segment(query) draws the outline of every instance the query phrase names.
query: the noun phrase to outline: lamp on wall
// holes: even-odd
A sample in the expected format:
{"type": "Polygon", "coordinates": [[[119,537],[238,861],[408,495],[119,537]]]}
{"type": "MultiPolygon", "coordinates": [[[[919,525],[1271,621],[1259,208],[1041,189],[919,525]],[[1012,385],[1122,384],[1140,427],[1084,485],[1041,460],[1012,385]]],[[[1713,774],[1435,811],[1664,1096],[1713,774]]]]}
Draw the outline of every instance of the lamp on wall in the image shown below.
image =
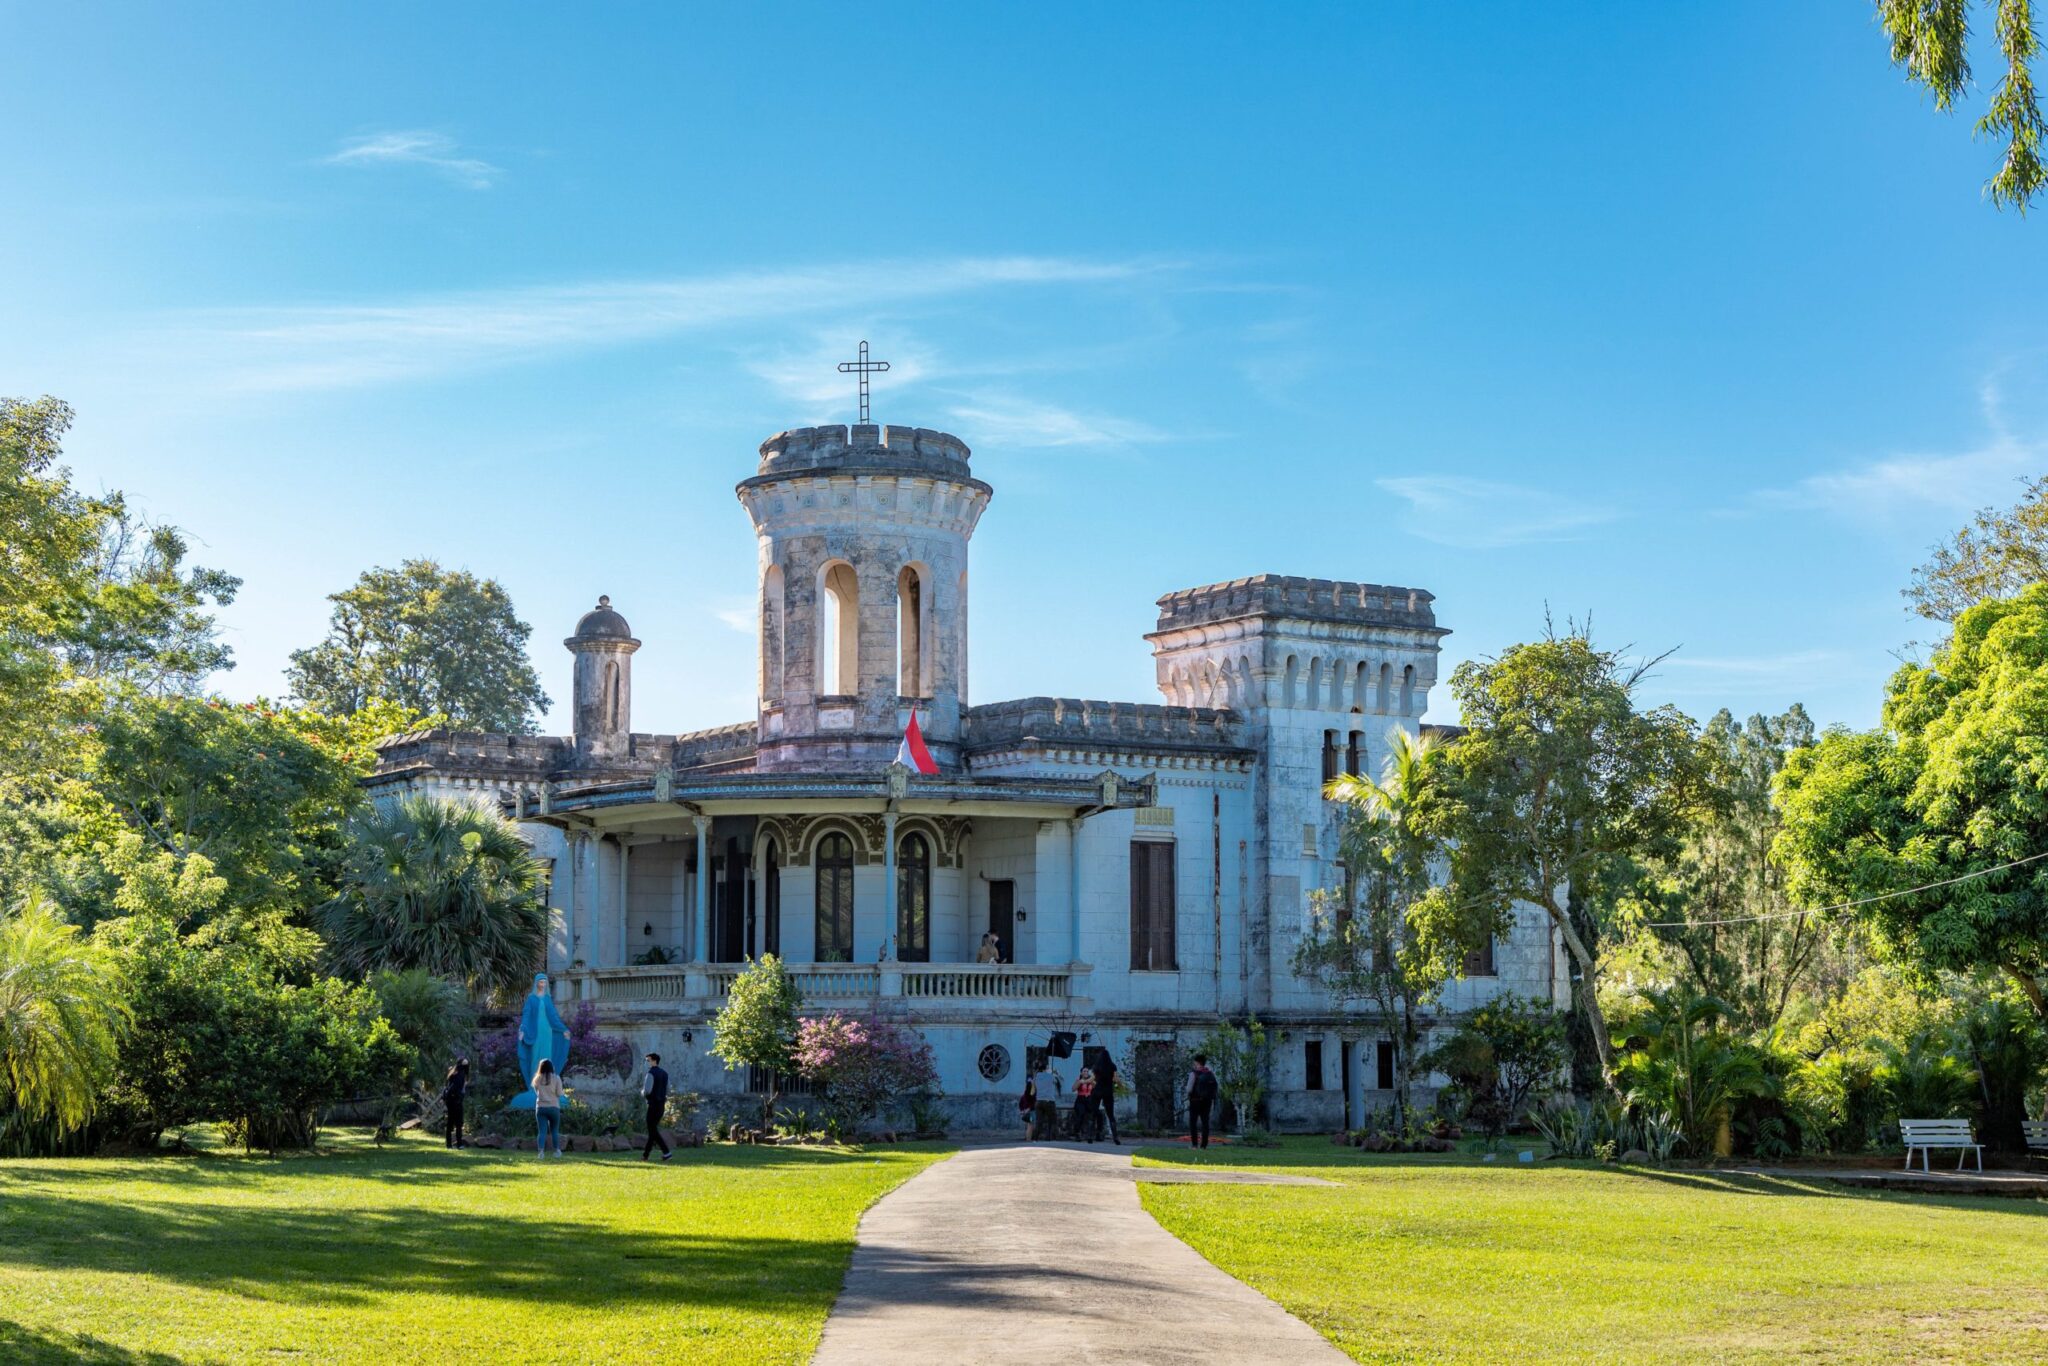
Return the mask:
{"type": "Polygon", "coordinates": [[[1028,913],[1022,909],[1018,909],[1015,914],[1015,918],[1019,923],[1028,920],[1028,913]]]}
{"type": "Polygon", "coordinates": [[[686,1045],[693,1042],[693,1034],[691,1030],[685,1029],[682,1033],[682,1040],[686,1045]]]}
{"type": "Polygon", "coordinates": [[[654,934],[651,922],[644,924],[643,931],[645,936],[650,937],[654,934]]]}

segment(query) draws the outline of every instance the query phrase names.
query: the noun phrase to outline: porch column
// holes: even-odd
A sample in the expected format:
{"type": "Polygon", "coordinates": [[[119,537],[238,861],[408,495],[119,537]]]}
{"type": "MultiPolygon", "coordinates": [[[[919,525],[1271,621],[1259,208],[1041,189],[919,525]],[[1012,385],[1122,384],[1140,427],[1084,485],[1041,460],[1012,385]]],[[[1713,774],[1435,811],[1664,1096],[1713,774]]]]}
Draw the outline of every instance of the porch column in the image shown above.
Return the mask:
{"type": "Polygon", "coordinates": [[[1081,962],[1081,913],[1078,842],[1084,818],[1074,817],[1067,821],[1069,837],[1068,844],[1069,865],[1068,896],[1070,927],[1070,942],[1069,963],[1081,962]]]}
{"type": "Polygon", "coordinates": [[[897,851],[896,830],[899,817],[895,811],[884,813],[885,837],[884,878],[885,882],[885,921],[883,933],[883,960],[892,962],[897,956],[894,937],[898,922],[898,881],[896,869],[897,851]]]}
{"type": "Polygon", "coordinates": [[[581,956],[577,918],[580,907],[578,885],[581,838],[578,832],[570,831],[565,834],[564,876],[556,881],[563,894],[563,914],[567,940],[562,966],[566,969],[573,968],[581,956]]]}
{"type": "Polygon", "coordinates": [[[623,967],[628,965],[632,955],[629,849],[624,834],[616,837],[618,844],[618,875],[617,918],[618,928],[616,966],[623,967]]]}
{"type": "Polygon", "coordinates": [[[708,836],[712,823],[710,816],[699,815],[694,818],[696,833],[696,873],[694,907],[694,926],[692,962],[708,962],[710,868],[708,846],[708,836]]]}

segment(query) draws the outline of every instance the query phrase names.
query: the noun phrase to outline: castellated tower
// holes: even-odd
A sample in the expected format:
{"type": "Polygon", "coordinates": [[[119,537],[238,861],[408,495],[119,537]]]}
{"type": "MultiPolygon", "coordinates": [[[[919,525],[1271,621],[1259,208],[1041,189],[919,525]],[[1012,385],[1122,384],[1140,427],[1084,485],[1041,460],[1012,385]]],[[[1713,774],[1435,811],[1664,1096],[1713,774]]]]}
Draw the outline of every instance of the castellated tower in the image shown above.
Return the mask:
{"type": "Polygon", "coordinates": [[[580,617],[573,635],[563,642],[574,656],[572,711],[574,743],[579,754],[602,758],[623,753],[631,734],[631,655],[641,647],[623,616],[611,608],[609,596],[600,596],[596,608],[580,617]]]}
{"type": "Polygon", "coordinates": [[[1146,637],[1153,646],[1159,687],[1170,704],[1232,708],[1243,716],[1245,741],[1260,752],[1253,836],[1246,853],[1255,872],[1246,926],[1253,991],[1264,992],[1291,976],[1290,960],[1313,892],[1342,884],[1338,845],[1340,807],[1322,797],[1324,783],[1341,773],[1378,775],[1396,729],[1418,733],[1436,675],[1441,638],[1450,632],[1436,625],[1432,595],[1417,588],[1263,574],[1160,597],[1157,628],[1146,637]]]}
{"type": "Polygon", "coordinates": [[[957,769],[968,660],[968,543],[993,490],[969,473],[969,448],[955,436],[923,428],[861,424],[794,429],[762,443],[758,473],[736,487],[757,531],[759,564],[759,767],[765,771],[884,766],[893,758],[912,706],[938,764],[957,769]]]}

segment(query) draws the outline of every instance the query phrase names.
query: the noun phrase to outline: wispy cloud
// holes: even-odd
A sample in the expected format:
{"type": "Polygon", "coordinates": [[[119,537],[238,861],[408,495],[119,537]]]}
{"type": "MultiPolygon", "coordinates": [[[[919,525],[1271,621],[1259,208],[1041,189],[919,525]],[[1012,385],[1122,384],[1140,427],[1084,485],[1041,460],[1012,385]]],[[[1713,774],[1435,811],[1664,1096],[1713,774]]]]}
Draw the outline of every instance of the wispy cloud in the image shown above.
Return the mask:
{"type": "Polygon", "coordinates": [[[1748,507],[1766,510],[1821,510],[1869,520],[1885,520],[1935,509],[1950,518],[1988,504],[2012,501],[2014,480],[2048,469],[2048,432],[2039,427],[2039,414],[2014,414],[2009,395],[2014,388],[2024,397],[2037,392],[2044,377],[2038,356],[2009,360],[1986,377],[1979,386],[1979,405],[1986,429],[1985,438],[1971,448],[1954,451],[1893,454],[1842,469],[1808,476],[1790,485],[1755,492],[1748,507]],[[2028,383],[2014,384],[2014,371],[2028,371],[2028,383]]]}
{"type": "Polygon", "coordinates": [[[680,333],[836,312],[872,312],[901,304],[994,289],[1086,286],[1127,280],[1174,269],[1153,261],[1100,262],[1040,256],[866,263],[669,278],[503,289],[349,306],[290,307],[191,314],[168,335],[154,338],[158,350],[186,366],[199,365],[216,383],[240,390],[337,389],[408,380],[573,351],[639,342],[680,333]]]}
{"type": "Polygon", "coordinates": [[[731,630],[743,635],[752,636],[756,633],[758,625],[755,607],[750,601],[743,601],[736,604],[714,609],[713,616],[731,630]]]}
{"type": "Polygon", "coordinates": [[[1614,507],[1527,486],[1446,475],[1385,478],[1377,481],[1378,487],[1408,502],[1407,528],[1413,535],[1445,545],[1473,549],[1488,549],[1528,543],[1572,539],[1590,527],[1615,520],[1622,514],[1614,507]]]}
{"type": "Polygon", "coordinates": [[[976,431],[977,440],[996,445],[1031,448],[1138,444],[1166,440],[1167,434],[1145,423],[1108,415],[1081,413],[1049,403],[1007,396],[982,395],[951,405],[948,415],[976,431]]]}
{"type": "Polygon", "coordinates": [[[459,156],[456,142],[444,134],[423,130],[377,132],[346,140],[336,152],[323,159],[327,164],[357,166],[408,164],[427,167],[465,188],[478,190],[489,189],[503,170],[478,158],[459,156]]]}
{"type": "Polygon", "coordinates": [[[1680,696],[1746,697],[1764,695],[1789,698],[1795,693],[1812,692],[1837,683],[1846,675],[1860,676],[1867,671],[1857,666],[1844,651],[1829,649],[1807,649],[1752,656],[1691,656],[1678,652],[1656,667],[1673,694],[1680,696]]]}

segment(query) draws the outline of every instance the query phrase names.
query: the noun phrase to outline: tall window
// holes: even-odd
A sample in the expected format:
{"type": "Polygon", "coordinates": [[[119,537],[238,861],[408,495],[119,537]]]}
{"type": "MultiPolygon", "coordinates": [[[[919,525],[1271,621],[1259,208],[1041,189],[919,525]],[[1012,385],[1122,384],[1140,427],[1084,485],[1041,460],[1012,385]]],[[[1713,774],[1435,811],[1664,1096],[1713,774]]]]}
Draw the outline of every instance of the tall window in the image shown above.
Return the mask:
{"type": "Polygon", "coordinates": [[[899,573],[897,583],[899,612],[898,635],[898,695],[909,697],[930,696],[924,582],[919,570],[913,566],[907,566],[899,573]]]}
{"type": "Polygon", "coordinates": [[[1311,1039],[1304,1042],[1305,1090],[1324,1090],[1324,1077],[1322,1043],[1319,1039],[1311,1039]]]}
{"type": "Polygon", "coordinates": [[[858,690],[859,588],[855,571],[845,561],[835,561],[824,568],[819,578],[818,611],[819,643],[817,658],[819,691],[826,695],[851,695],[858,690]]]}
{"type": "Polygon", "coordinates": [[[1362,775],[1361,755],[1363,736],[1362,731],[1350,731],[1346,750],[1344,771],[1348,775],[1356,777],[1362,775]]]}
{"type": "Polygon", "coordinates": [[[854,881],[853,847],[847,836],[836,832],[825,835],[819,842],[816,853],[815,954],[818,962],[849,962],[853,959],[854,881]]]}
{"type": "Polygon", "coordinates": [[[763,927],[763,952],[780,956],[780,869],[778,844],[772,839],[766,843],[763,860],[762,913],[763,927]]]}
{"type": "Polygon", "coordinates": [[[1175,969],[1175,843],[1171,841],[1132,841],[1130,848],[1131,888],[1131,969],[1135,971],[1175,969]]]}
{"type": "Polygon", "coordinates": [[[930,962],[930,903],[931,869],[928,843],[922,835],[911,833],[899,840],[897,864],[897,955],[900,960],[910,962],[930,962]]]}
{"type": "Polygon", "coordinates": [[[1338,776],[1340,753],[1338,741],[1338,731],[1327,729],[1324,733],[1322,756],[1322,780],[1326,783],[1338,776]]]}

